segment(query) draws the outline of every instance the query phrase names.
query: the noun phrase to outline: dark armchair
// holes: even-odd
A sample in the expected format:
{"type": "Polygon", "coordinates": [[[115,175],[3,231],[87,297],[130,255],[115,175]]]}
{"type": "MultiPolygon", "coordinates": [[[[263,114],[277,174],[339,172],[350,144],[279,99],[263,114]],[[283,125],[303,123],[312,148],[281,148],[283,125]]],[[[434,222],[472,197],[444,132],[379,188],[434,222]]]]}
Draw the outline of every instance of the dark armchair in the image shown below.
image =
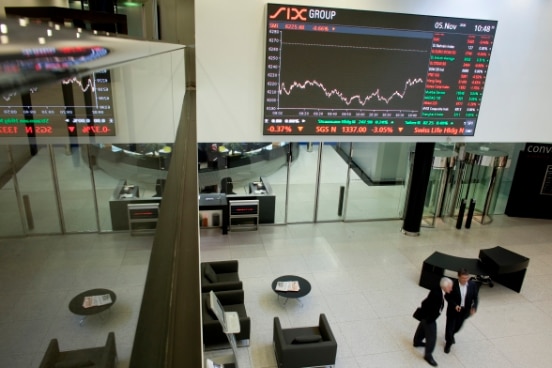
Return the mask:
{"type": "Polygon", "coordinates": [[[279,317],[274,317],[274,327],[273,334],[274,346],[277,362],[279,368],[292,368],[333,365],[335,364],[337,349],[337,343],[326,317],[325,314],[320,314],[318,326],[282,329],[279,317]]]}
{"type": "MultiPolygon", "coordinates": [[[[239,316],[240,326],[240,332],[234,335],[237,341],[247,341],[247,345],[250,339],[251,323],[249,316],[248,318],[244,302],[244,290],[231,290],[214,292],[226,312],[237,312],[239,316]]],[[[228,344],[228,340],[219,321],[209,307],[209,293],[202,293],[203,304],[202,313],[203,341],[206,347],[215,345],[228,344]]]]}
{"type": "Polygon", "coordinates": [[[60,352],[57,339],[52,339],[49,344],[39,368],[77,368],[81,367],[100,368],[112,368],[116,367],[117,354],[116,351],[115,336],[113,332],[110,332],[105,345],[101,347],[87,348],[60,352]]]}
{"type": "Polygon", "coordinates": [[[228,260],[224,261],[201,262],[201,284],[202,294],[212,290],[215,291],[236,290],[243,289],[243,285],[239,278],[238,269],[238,260],[228,260]]]}

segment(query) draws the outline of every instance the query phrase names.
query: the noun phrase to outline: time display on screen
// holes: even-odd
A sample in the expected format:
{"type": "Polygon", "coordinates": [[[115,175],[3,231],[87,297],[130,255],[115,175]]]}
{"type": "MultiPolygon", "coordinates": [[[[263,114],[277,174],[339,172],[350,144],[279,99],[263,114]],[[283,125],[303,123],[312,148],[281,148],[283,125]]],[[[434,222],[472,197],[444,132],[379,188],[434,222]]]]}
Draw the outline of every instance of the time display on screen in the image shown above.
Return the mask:
{"type": "Polygon", "coordinates": [[[339,135],[474,136],[497,25],[495,21],[339,9],[305,7],[294,5],[267,4],[263,134],[268,135],[339,135]]]}

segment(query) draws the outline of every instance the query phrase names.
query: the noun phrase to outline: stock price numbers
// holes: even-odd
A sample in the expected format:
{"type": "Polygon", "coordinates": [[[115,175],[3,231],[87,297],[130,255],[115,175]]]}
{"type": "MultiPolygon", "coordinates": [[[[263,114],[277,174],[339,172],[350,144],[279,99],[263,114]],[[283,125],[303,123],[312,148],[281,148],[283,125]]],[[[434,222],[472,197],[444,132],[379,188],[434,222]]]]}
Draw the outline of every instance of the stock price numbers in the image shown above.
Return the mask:
{"type": "Polygon", "coordinates": [[[273,134],[291,134],[293,131],[292,126],[286,125],[271,125],[267,127],[268,132],[269,132],[273,134]]]}

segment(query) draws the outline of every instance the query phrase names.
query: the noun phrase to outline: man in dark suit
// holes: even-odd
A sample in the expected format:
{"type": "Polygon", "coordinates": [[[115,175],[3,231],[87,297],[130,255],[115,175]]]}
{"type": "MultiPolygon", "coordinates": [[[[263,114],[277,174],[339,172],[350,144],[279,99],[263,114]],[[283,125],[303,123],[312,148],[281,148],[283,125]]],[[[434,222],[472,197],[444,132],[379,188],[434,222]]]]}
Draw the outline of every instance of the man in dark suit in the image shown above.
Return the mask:
{"type": "Polygon", "coordinates": [[[431,366],[437,366],[437,362],[433,358],[432,354],[434,350],[436,342],[437,329],[436,320],[439,316],[444,306],[445,296],[452,291],[453,283],[451,279],[447,277],[443,277],[440,281],[440,287],[432,289],[426,298],[422,301],[419,315],[420,321],[416,330],[413,341],[414,346],[417,347],[425,346],[425,351],[424,358],[431,366]]]}
{"type": "Polygon", "coordinates": [[[454,335],[460,330],[465,320],[472,315],[476,313],[478,302],[478,286],[474,281],[470,280],[470,275],[466,269],[460,269],[458,272],[458,280],[454,281],[451,293],[446,296],[447,302],[447,318],[445,334],[446,345],[444,349],[445,353],[449,353],[451,345],[455,343],[454,335]]]}

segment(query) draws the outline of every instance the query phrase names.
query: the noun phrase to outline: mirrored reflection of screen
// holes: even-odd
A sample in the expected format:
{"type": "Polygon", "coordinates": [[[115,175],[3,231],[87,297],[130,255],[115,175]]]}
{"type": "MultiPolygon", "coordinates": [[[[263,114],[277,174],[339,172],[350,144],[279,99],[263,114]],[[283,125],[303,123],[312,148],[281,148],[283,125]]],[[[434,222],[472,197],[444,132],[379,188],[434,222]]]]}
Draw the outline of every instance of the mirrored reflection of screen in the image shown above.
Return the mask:
{"type": "Polygon", "coordinates": [[[109,70],[100,70],[85,76],[64,78],[59,82],[31,87],[27,90],[5,93],[0,96],[0,137],[4,136],[21,137],[29,136],[38,137],[42,136],[46,137],[109,136],[116,136],[111,83],[111,75],[109,70]]]}
{"type": "Polygon", "coordinates": [[[493,21],[326,8],[320,8],[292,5],[268,4],[267,13],[263,131],[265,135],[333,135],[474,136],[497,23],[493,21]]]}

